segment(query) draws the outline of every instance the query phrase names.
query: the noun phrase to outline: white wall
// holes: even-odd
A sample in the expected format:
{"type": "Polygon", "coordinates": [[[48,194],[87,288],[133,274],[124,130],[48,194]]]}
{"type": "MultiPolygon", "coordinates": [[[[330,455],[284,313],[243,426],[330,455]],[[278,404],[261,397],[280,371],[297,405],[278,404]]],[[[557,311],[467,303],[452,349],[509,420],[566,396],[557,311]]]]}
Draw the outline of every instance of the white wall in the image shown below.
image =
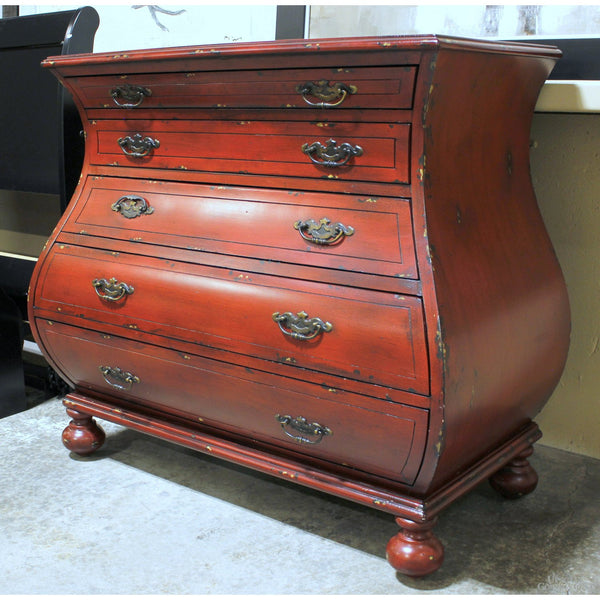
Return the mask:
{"type": "Polygon", "coordinates": [[[534,35],[550,37],[558,36],[595,35],[600,34],[600,5],[558,5],[549,3],[545,5],[486,5],[482,3],[462,5],[362,5],[343,6],[335,4],[310,6],[309,38],[376,35],[439,34],[473,37],[500,37],[509,38],[534,35]]]}
{"type": "MultiPolygon", "coordinates": [[[[100,17],[100,24],[95,38],[94,52],[107,52],[146,48],[225,43],[236,41],[259,41],[275,39],[276,5],[173,5],[168,3],[162,6],[112,4],[94,6],[100,17]]],[[[74,5],[20,5],[20,16],[74,9],[86,4],[74,5]]]]}

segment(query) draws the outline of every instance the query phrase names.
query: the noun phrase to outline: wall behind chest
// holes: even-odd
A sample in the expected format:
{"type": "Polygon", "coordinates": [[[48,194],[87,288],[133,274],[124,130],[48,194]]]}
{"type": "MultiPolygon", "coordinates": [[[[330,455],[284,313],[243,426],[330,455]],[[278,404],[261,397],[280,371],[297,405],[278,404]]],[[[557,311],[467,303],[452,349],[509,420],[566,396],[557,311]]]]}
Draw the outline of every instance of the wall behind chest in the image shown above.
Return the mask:
{"type": "MultiPolygon", "coordinates": [[[[276,14],[277,5],[177,5],[167,4],[163,6],[145,5],[128,5],[115,4],[94,6],[100,17],[100,24],[95,38],[94,52],[98,52],[217,43],[262,41],[275,39],[276,14]]],[[[78,8],[81,5],[22,5],[19,12],[20,16],[78,8]]]]}
{"type": "Polygon", "coordinates": [[[600,237],[600,114],[535,114],[532,130],[531,171],[540,209],[564,274],[570,299],[572,324],[571,343],[567,364],[561,380],[552,397],[537,420],[544,433],[545,444],[600,458],[600,400],[598,394],[600,387],[600,237]]]}

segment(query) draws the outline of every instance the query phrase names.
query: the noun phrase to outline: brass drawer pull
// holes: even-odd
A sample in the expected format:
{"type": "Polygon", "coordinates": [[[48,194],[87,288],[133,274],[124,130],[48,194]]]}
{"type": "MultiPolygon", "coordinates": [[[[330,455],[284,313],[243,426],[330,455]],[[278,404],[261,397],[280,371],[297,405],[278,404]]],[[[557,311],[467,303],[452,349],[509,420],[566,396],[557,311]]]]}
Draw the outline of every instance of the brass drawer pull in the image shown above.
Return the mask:
{"type": "Polygon", "coordinates": [[[103,376],[105,381],[110,385],[118,389],[127,391],[131,390],[133,384],[137,384],[140,383],[140,378],[128,372],[122,370],[118,367],[100,366],[99,368],[99,369],[103,376]]]}
{"type": "Polygon", "coordinates": [[[359,146],[353,146],[349,143],[343,143],[338,147],[335,140],[329,139],[324,147],[320,142],[315,142],[311,144],[305,143],[302,147],[302,151],[309,156],[312,162],[320,166],[333,167],[338,167],[346,165],[352,157],[363,155],[363,149],[359,146]]]}
{"type": "Polygon", "coordinates": [[[280,424],[286,436],[291,438],[300,443],[313,444],[318,444],[324,436],[334,435],[330,428],[321,425],[315,422],[311,423],[304,417],[300,416],[293,418],[289,415],[282,415],[276,414],[275,418],[280,424]],[[286,426],[300,433],[302,435],[297,435],[287,430],[286,426]],[[307,436],[314,436],[313,438],[305,437],[307,436]]]}
{"type": "Polygon", "coordinates": [[[348,94],[355,94],[358,90],[356,86],[343,83],[336,83],[332,85],[326,80],[322,80],[315,82],[308,82],[301,85],[297,86],[296,90],[301,94],[304,101],[311,106],[323,108],[329,108],[339,106],[346,98],[348,94]],[[320,99],[320,102],[313,102],[306,96],[311,96],[320,99]]]}
{"type": "Polygon", "coordinates": [[[294,224],[294,228],[299,231],[302,238],[307,241],[319,245],[334,245],[346,236],[350,236],[354,234],[354,228],[350,226],[346,226],[340,223],[331,223],[328,218],[323,218],[318,222],[312,219],[305,221],[299,220],[294,224]]]}
{"type": "Polygon", "coordinates": [[[154,149],[159,148],[160,144],[159,140],[147,136],[145,137],[138,133],[132,136],[128,136],[118,139],[118,143],[124,153],[124,154],[138,158],[146,157],[154,149]]]}
{"type": "Polygon", "coordinates": [[[138,106],[143,102],[144,98],[153,95],[150,89],[145,87],[126,84],[111,89],[110,94],[115,104],[120,107],[127,108],[134,108],[138,106]]]}
{"type": "Polygon", "coordinates": [[[330,332],[333,328],[333,324],[326,322],[317,317],[309,318],[306,312],[302,311],[295,315],[290,312],[283,313],[275,312],[272,316],[273,320],[277,323],[281,331],[286,335],[296,340],[306,341],[314,339],[320,334],[326,332],[330,332]]]}
{"type": "Polygon", "coordinates": [[[127,195],[121,197],[111,205],[111,209],[116,212],[118,212],[124,217],[129,219],[138,217],[142,215],[149,215],[154,212],[154,208],[150,207],[147,202],[143,197],[132,195],[127,195]]]}
{"type": "Polygon", "coordinates": [[[118,283],[116,278],[111,278],[110,280],[102,279],[93,279],[92,284],[97,294],[101,299],[113,302],[117,302],[127,295],[130,295],[134,293],[134,287],[122,282],[118,283]]]}

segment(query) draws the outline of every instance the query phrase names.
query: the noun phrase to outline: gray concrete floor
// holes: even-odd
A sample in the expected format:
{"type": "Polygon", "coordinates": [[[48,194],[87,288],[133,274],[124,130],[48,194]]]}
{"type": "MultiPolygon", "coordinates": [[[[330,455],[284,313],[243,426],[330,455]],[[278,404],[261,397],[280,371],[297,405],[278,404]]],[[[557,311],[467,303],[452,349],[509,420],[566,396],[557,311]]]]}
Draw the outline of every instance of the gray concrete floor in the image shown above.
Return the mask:
{"type": "Polygon", "coordinates": [[[108,437],[104,447],[90,458],[71,457],[61,444],[60,433],[68,421],[60,400],[52,399],[18,415],[0,420],[0,594],[439,594],[559,594],[600,592],[600,461],[538,445],[532,461],[541,478],[536,492],[515,502],[501,499],[485,483],[442,513],[435,531],[447,549],[443,568],[427,578],[415,580],[397,575],[385,560],[385,545],[398,530],[391,516],[247,470],[102,421],[108,437]]]}

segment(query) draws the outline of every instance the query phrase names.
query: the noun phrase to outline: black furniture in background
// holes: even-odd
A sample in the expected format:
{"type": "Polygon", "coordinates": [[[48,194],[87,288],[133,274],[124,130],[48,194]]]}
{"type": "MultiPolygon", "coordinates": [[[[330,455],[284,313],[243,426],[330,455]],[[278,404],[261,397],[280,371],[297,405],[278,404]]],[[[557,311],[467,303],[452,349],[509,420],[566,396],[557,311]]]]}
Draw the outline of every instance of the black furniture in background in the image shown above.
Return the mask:
{"type": "MultiPolygon", "coordinates": [[[[84,143],[80,136],[81,125],[77,111],[70,97],[51,74],[40,67],[40,61],[51,55],[91,52],[99,20],[97,12],[90,6],[76,10],[0,19],[0,140],[0,190],[50,194],[56,197],[57,206],[47,208],[58,214],[62,213],[75,188],[83,159],[84,143]]],[[[26,409],[24,374],[22,356],[23,339],[27,328],[26,295],[35,260],[30,257],[4,252],[0,244],[0,418],[26,409]]],[[[22,223],[27,226],[27,211],[32,209],[25,204],[18,208],[23,211],[22,223]]]]}

